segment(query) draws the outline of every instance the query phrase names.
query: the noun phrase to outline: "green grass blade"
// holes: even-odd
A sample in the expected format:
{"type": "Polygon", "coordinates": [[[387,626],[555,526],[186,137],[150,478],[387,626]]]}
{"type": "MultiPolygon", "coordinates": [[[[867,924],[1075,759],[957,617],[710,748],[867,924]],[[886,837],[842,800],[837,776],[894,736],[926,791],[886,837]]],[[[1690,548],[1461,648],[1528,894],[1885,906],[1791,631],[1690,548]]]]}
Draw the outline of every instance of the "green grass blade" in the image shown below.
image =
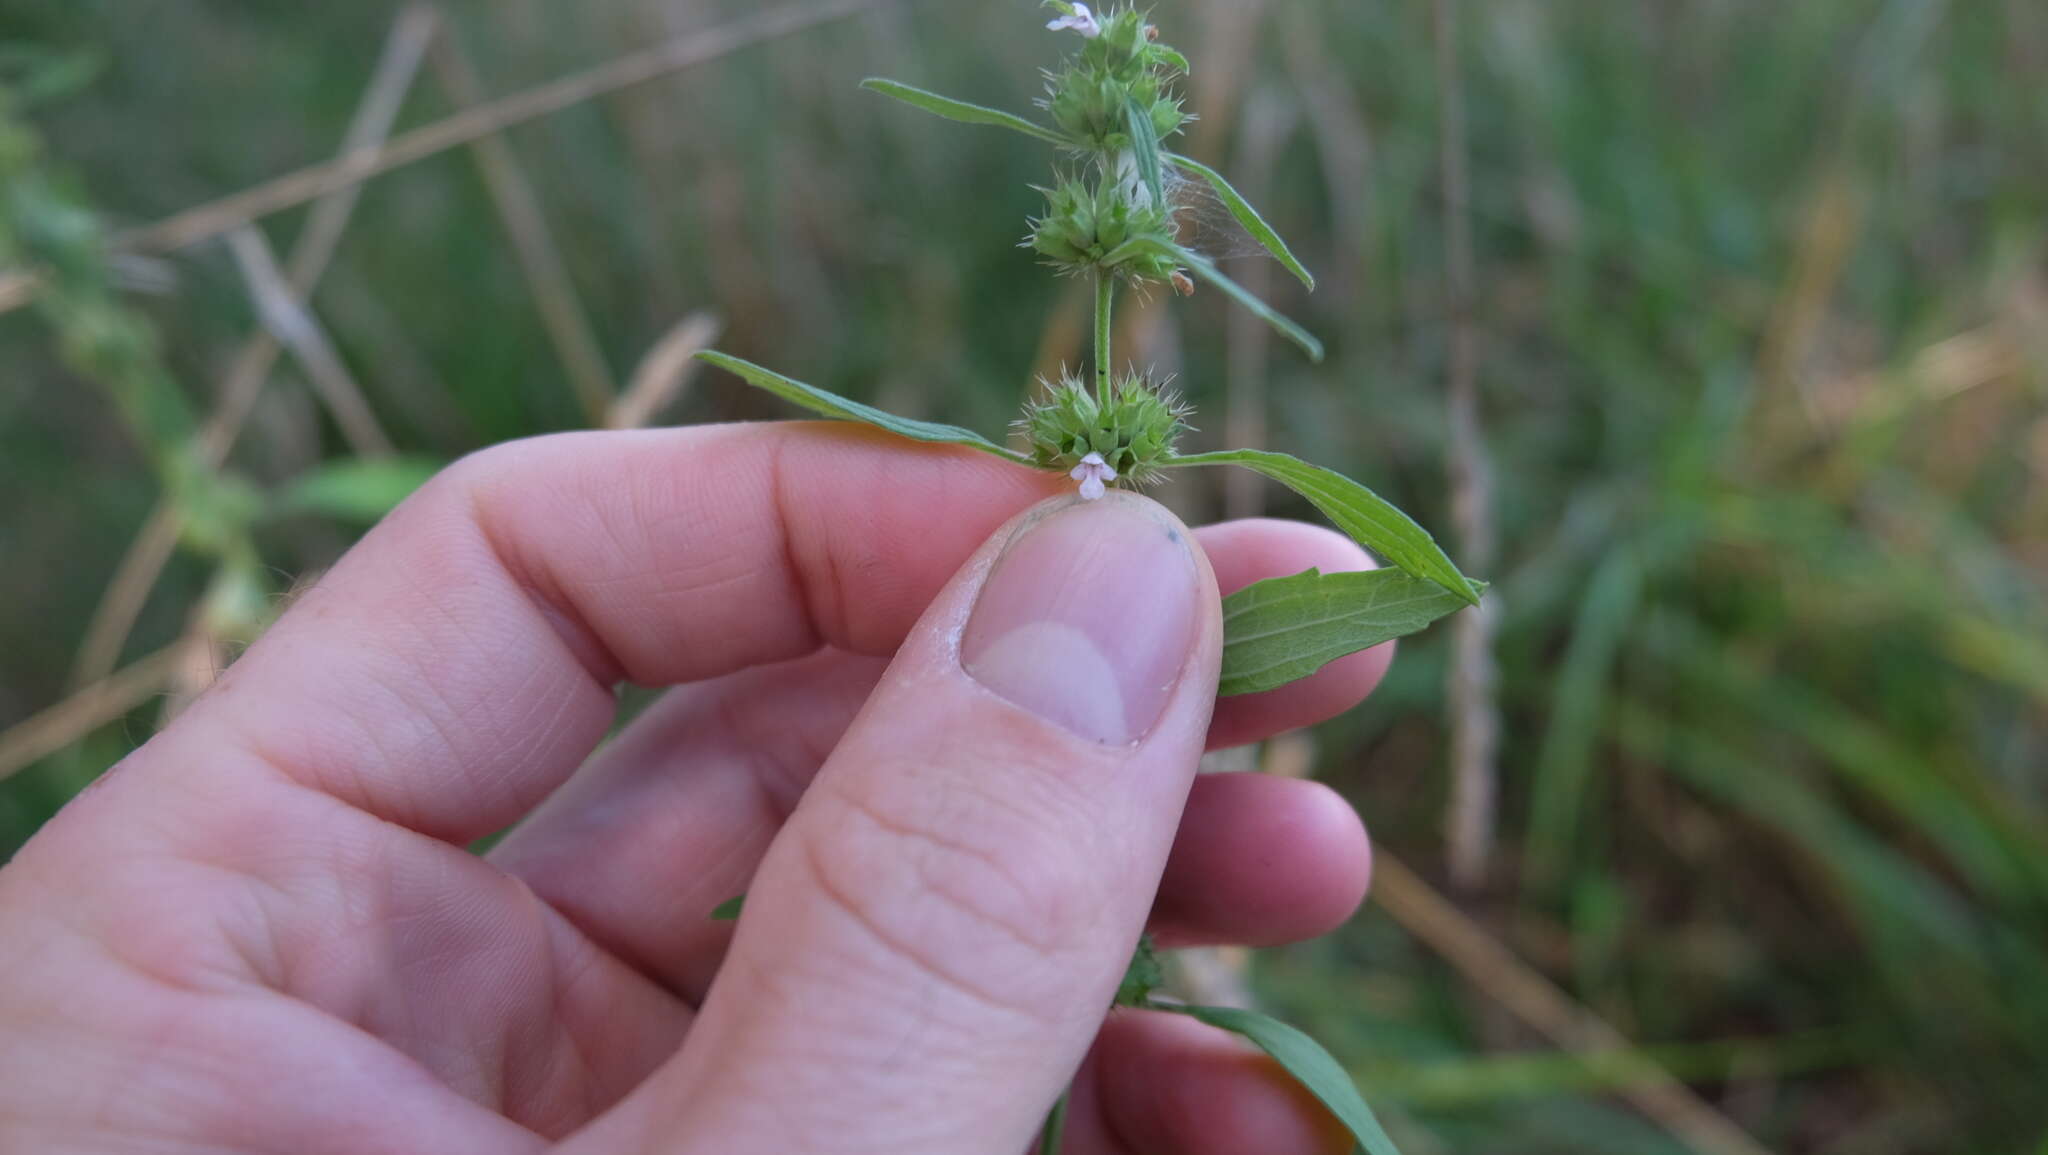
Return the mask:
{"type": "Polygon", "coordinates": [[[1344,1068],[1305,1032],[1258,1012],[1233,1008],[1187,1005],[1153,1004],[1151,1008],[1179,1013],[1242,1036],[1274,1058],[1347,1126],[1368,1155],[1399,1155],[1398,1149],[1387,1135],[1344,1068]]]}
{"type": "Polygon", "coordinates": [[[1607,699],[1613,687],[1614,670],[1641,597],[1645,576],[1635,549],[1617,545],[1587,582],[1554,686],[1551,709],[1530,787],[1530,814],[1525,855],[1525,884],[1538,888],[1560,882],[1578,841],[1577,822],[1593,785],[1596,749],[1603,731],[1607,699]]]}
{"type": "Polygon", "coordinates": [[[1305,497],[1353,539],[1411,575],[1431,581],[1470,604],[1478,604],[1480,588],[1461,573],[1430,535],[1403,512],[1359,483],[1340,474],[1282,453],[1244,449],[1175,457],[1166,463],[1170,467],[1235,463],[1282,482],[1305,497]]]}
{"type": "Polygon", "coordinates": [[[1222,603],[1225,635],[1219,693],[1224,696],[1264,691],[1306,677],[1335,659],[1420,630],[1466,604],[1459,596],[1435,583],[1395,569],[1324,574],[1312,569],[1292,576],[1259,581],[1226,597],[1222,603]]]}
{"type": "Polygon", "coordinates": [[[865,423],[918,441],[966,446],[1021,464],[1031,464],[1030,459],[968,429],[950,425],[903,418],[795,380],[739,358],[713,351],[698,352],[698,359],[727,370],[755,386],[824,416],[865,423]]]}
{"type": "Polygon", "coordinates": [[[1312,291],[1316,285],[1314,279],[1277,233],[1221,173],[1187,157],[1170,152],[1163,154],[1168,162],[1203,178],[1210,186],[1241,226],[1290,272],[1312,291]]]}
{"type": "Polygon", "coordinates": [[[891,97],[949,120],[970,124],[1004,127],[1054,145],[1065,147],[1071,143],[1052,130],[1009,112],[964,102],[884,78],[869,78],[862,81],[860,87],[891,97]]]}
{"type": "Polygon", "coordinates": [[[1224,292],[1297,345],[1316,363],[1324,358],[1324,349],[1320,341],[1296,323],[1279,312],[1223,273],[1209,260],[1180,246],[1151,241],[1139,241],[1141,248],[1166,254],[1224,292]]]}
{"type": "Polygon", "coordinates": [[[1125,102],[1125,118],[1139,172],[1152,198],[1152,205],[1162,206],[1166,205],[1161,164],[1161,145],[1148,111],[1127,95],[1125,102]]]}

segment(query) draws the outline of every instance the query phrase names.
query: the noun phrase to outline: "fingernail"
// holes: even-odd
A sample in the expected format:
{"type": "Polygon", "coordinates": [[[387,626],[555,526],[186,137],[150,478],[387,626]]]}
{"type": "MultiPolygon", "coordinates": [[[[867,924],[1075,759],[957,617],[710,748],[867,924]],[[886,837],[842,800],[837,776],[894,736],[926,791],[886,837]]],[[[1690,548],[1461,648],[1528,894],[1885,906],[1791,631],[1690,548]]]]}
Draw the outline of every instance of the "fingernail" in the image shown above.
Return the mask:
{"type": "Polygon", "coordinates": [[[1010,542],[984,585],[963,633],[960,659],[968,674],[1002,697],[1082,737],[1114,745],[1132,742],[1149,732],[1161,714],[1194,642],[1197,570],[1184,530],[1158,507],[1134,495],[1114,493],[1100,500],[1075,503],[1043,517],[1010,542]]]}

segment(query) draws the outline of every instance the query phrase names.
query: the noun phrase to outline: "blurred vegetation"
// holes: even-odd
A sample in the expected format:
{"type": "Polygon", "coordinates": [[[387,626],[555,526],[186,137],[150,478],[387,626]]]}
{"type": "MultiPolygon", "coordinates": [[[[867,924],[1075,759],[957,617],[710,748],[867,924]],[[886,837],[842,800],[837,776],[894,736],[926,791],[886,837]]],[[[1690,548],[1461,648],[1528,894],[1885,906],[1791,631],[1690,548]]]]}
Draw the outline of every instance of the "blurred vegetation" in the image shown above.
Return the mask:
{"type": "MultiPolygon", "coordinates": [[[[1773,1151],[1877,1153],[2048,1151],[2048,133],[2048,11],[2034,0],[1467,1],[1462,42],[1485,399],[1499,491],[1503,808],[1490,882],[1459,905],[1773,1151]]],[[[1006,421],[1034,375],[1083,358],[1086,302],[1017,249],[1043,155],[1004,134],[938,123],[853,89],[875,73],[1014,108],[1053,51],[1024,4],[883,6],[541,118],[508,134],[611,373],[621,379],[686,312],[724,317],[722,347],[898,411],[991,429],[1006,421]]],[[[1225,170],[1320,276],[1312,298],[1257,263],[1231,263],[1328,342],[1319,368],[1226,317],[1216,294],[1126,312],[1131,338],[1201,405],[1209,442],[1230,425],[1365,479],[1432,527],[1444,527],[1445,221],[1428,6],[1416,2],[1162,0],[1155,15],[1195,63],[1189,153],[1225,170]]],[[[333,155],[396,10],[392,4],[0,0],[0,75],[46,145],[34,171],[118,231],[333,155]]],[[[407,455],[445,460],[488,442],[586,423],[477,168],[456,149],[373,179],[309,305],[392,439],[407,455]]],[[[1375,905],[1341,933],[1258,961],[1259,992],[1349,1060],[1410,1152],[1686,1151],[1627,1103],[1640,1066],[1560,1052],[1503,1013],[1486,980],[1453,969],[1375,905]]],[[[0,318],[0,726],[59,702],[109,575],[160,493],[160,463],[36,308],[0,318]]],[[[1433,878],[1443,862],[1443,630],[1407,644],[1383,693],[1317,733],[1317,772],[1355,798],[1384,849],[1433,878]]],[[[737,2],[451,3],[446,16],[491,94],[507,94],[754,8],[737,2]]],[[[212,240],[163,259],[112,261],[121,303],[157,326],[163,374],[202,413],[257,315],[226,245],[212,240]]],[[[352,453],[293,357],[283,358],[230,465],[273,493],[352,453]]],[[[0,855],[153,728],[154,699],[0,784],[0,855]]],[[[360,528],[313,500],[252,524],[272,594],[333,559],[360,528]]],[[[187,637],[219,566],[185,548],[144,603],[127,660],[187,637]]],[[[731,381],[699,378],[664,421],[781,416],[731,381]]],[[[1189,479],[1168,495],[1192,517],[1284,499],[1209,491],[1189,479]]],[[[429,71],[403,104],[401,130],[454,111],[429,71]]],[[[280,253],[306,228],[300,207],[261,221],[280,253]]]]}

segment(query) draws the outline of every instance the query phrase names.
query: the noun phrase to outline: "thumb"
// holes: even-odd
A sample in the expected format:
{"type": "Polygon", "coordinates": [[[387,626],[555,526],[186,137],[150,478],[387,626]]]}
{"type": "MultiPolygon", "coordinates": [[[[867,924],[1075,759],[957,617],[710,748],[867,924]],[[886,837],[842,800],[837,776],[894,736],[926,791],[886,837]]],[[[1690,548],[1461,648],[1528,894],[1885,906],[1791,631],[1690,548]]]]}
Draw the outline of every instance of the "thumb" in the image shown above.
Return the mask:
{"type": "Polygon", "coordinates": [[[1016,1153],[1026,1146],[1099,1029],[1149,909],[1202,748],[1216,688],[1221,628],[1215,580],[1186,528],[1157,503],[1116,492],[1098,501],[1055,500],[1030,510],[994,536],[930,606],[761,864],[731,950],[683,1051],[618,1112],[632,1150],[1016,1153]]]}

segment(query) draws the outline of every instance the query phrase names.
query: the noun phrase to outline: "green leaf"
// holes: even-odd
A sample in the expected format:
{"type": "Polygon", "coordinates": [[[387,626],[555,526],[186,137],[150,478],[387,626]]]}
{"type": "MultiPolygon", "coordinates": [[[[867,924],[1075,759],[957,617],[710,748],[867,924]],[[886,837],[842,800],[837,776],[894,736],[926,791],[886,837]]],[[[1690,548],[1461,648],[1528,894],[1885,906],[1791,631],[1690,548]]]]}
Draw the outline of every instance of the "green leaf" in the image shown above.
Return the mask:
{"type": "Polygon", "coordinates": [[[1241,226],[1290,272],[1312,291],[1315,286],[1314,278],[1299,261],[1277,233],[1221,173],[1187,157],[1170,152],[1163,154],[1169,163],[1203,177],[1241,226]]]}
{"type": "Polygon", "coordinates": [[[1466,604],[1462,598],[1432,582],[1396,569],[1324,574],[1312,569],[1292,576],[1259,581],[1226,597],[1223,602],[1224,644],[1219,694],[1225,696],[1263,691],[1306,677],[1335,659],[1420,630],[1466,604]]]}
{"type": "Polygon", "coordinates": [[[1070,1104],[1072,1086],[1062,1091],[1048,1115],[1047,1119],[1041,1130],[1040,1139],[1037,1149],[1039,1155],[1060,1155],[1063,1144],[1063,1135],[1070,1104]]]}
{"type": "Polygon", "coordinates": [[[697,358],[729,371],[753,385],[810,410],[833,418],[866,423],[917,441],[967,446],[1021,464],[1032,464],[1031,460],[970,430],[955,426],[899,417],[784,376],[750,362],[715,351],[698,352],[697,358]]]}
{"type": "Polygon", "coordinates": [[[732,921],[737,919],[742,909],[746,896],[742,893],[719,904],[714,908],[709,917],[713,921],[732,921]]]}
{"type": "Polygon", "coordinates": [[[1337,1116],[1347,1127],[1369,1155],[1400,1155],[1343,1067],[1307,1034],[1283,1022],[1257,1012],[1232,1008],[1154,1003],[1151,1008],[1182,1014],[1242,1036],[1270,1055],[1337,1116]]]}
{"type": "Polygon", "coordinates": [[[1164,254],[1190,269],[1197,275],[1223,291],[1300,347],[1312,361],[1321,362],[1325,351],[1319,340],[1223,273],[1209,260],[1180,246],[1148,238],[1140,238],[1133,242],[1139,249],[1164,254]]]}
{"type": "Polygon", "coordinates": [[[1356,482],[1340,474],[1281,453],[1244,449],[1178,456],[1165,463],[1169,467],[1218,464],[1239,464],[1282,482],[1311,501],[1344,532],[1407,573],[1436,583],[1470,604],[1478,604],[1480,587],[1463,576],[1430,535],[1399,509],[1356,482]]]}
{"type": "Polygon", "coordinates": [[[963,123],[1004,127],[1061,147],[1071,147],[1071,142],[1052,130],[1009,112],[964,102],[884,78],[866,78],[859,87],[888,96],[950,120],[963,123]]]}
{"type": "Polygon", "coordinates": [[[107,59],[100,51],[87,49],[58,49],[39,44],[22,42],[0,42],[0,84],[10,87],[15,108],[27,110],[70,98],[89,86],[106,70],[107,59]]]}
{"type": "Polygon", "coordinates": [[[324,463],[294,480],[272,499],[271,511],[274,515],[308,513],[361,524],[375,523],[443,467],[437,460],[418,458],[362,459],[350,458],[324,463]]]}
{"type": "Polygon", "coordinates": [[[1141,935],[1114,1000],[1114,1006],[1144,1006],[1151,994],[1164,983],[1164,974],[1150,934],[1141,935]]]}
{"type": "Polygon", "coordinates": [[[1125,111],[1128,134],[1132,140],[1133,152],[1140,174],[1152,199],[1152,204],[1163,208],[1166,204],[1161,167],[1161,146],[1149,111],[1139,105],[1135,98],[1125,95],[1125,111]]]}

